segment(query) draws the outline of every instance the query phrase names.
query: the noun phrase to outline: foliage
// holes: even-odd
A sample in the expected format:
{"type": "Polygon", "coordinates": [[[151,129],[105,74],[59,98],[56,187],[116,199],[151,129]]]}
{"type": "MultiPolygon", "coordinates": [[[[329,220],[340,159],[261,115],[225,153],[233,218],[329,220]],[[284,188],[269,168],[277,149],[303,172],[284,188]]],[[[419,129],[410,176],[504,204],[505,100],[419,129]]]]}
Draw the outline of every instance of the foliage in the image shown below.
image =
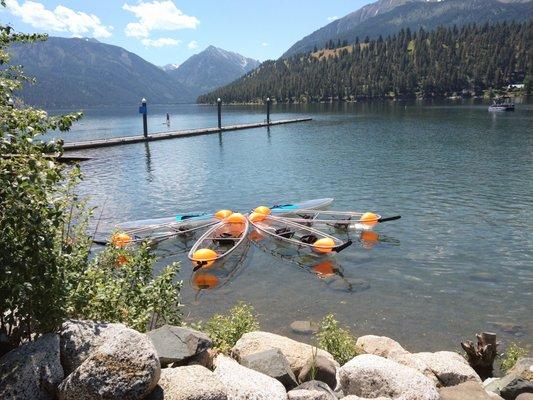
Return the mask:
{"type": "Polygon", "coordinates": [[[267,97],[273,98],[278,102],[306,102],[391,97],[431,97],[461,94],[463,90],[480,95],[486,89],[503,87],[513,83],[522,83],[527,75],[533,75],[533,61],[528,40],[533,34],[533,21],[522,23],[505,23],[479,26],[469,25],[459,28],[439,28],[431,32],[421,29],[413,34],[408,28],[385,39],[380,38],[361,43],[356,39],[355,44],[334,49],[328,48],[289,58],[265,62],[254,71],[230,84],[198,98],[200,103],[214,103],[219,96],[226,102],[261,102],[267,97]]]}
{"type": "Polygon", "coordinates": [[[205,328],[206,332],[213,341],[213,347],[220,352],[227,354],[229,351],[242,336],[244,334],[248,332],[254,331],[259,329],[259,325],[257,317],[254,313],[254,308],[250,305],[240,302],[230,310],[228,314],[224,315],[220,314],[215,314],[207,323],[205,328]]]}
{"type": "Polygon", "coordinates": [[[68,313],[71,317],[123,323],[141,332],[165,323],[178,325],[181,321],[179,298],[181,282],[173,283],[180,266],[176,263],[167,266],[162,273],[154,278],[152,274],[155,257],[151,252],[147,244],[143,244],[139,247],[131,245],[120,249],[110,245],[90,262],[88,266],[80,271],[74,271],[70,276],[71,289],[68,296],[68,313]]]}
{"type": "Polygon", "coordinates": [[[527,355],[527,350],[518,346],[516,343],[511,343],[507,349],[501,362],[501,368],[504,372],[508,372],[511,368],[512,369],[520,357],[527,355]]]}
{"type": "Polygon", "coordinates": [[[350,360],[357,355],[356,346],[356,340],[349,331],[340,327],[339,322],[335,319],[333,314],[327,314],[322,320],[319,325],[319,330],[317,334],[318,346],[327,351],[342,365],[350,360]]]}

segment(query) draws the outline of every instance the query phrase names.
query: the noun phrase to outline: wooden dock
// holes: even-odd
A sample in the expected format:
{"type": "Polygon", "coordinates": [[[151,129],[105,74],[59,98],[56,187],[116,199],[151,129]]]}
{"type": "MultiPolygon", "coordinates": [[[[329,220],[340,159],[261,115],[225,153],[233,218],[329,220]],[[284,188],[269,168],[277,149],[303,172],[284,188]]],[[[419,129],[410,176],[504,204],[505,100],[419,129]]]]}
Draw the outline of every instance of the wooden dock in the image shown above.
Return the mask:
{"type": "Polygon", "coordinates": [[[187,137],[211,134],[240,130],[264,127],[301,122],[311,121],[313,118],[297,118],[295,119],[290,119],[266,122],[226,126],[220,128],[216,127],[157,133],[150,134],[146,137],[142,135],[100,139],[85,141],[66,143],[63,145],[64,151],[72,151],[76,150],[98,148],[114,146],[153,141],[187,137]]]}

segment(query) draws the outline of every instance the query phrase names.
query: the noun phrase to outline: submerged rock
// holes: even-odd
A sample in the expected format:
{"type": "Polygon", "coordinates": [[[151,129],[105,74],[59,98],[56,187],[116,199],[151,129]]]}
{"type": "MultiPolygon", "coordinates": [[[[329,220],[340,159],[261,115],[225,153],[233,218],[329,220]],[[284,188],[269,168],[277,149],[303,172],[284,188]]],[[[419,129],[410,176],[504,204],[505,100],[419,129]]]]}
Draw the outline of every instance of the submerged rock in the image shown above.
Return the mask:
{"type": "Polygon", "coordinates": [[[261,352],[250,354],[240,358],[239,363],[246,367],[262,373],[278,380],[289,390],[297,386],[296,378],[290,367],[289,363],[283,354],[279,349],[273,348],[261,352]]]}
{"type": "Polygon", "coordinates": [[[356,344],[360,348],[366,353],[388,358],[397,355],[410,353],[402,347],[399,343],[392,339],[384,336],[366,335],[358,338],[356,344]]]}
{"type": "Polygon", "coordinates": [[[283,385],[277,380],[266,375],[242,366],[234,360],[224,355],[219,355],[215,360],[216,367],[214,372],[226,388],[227,394],[229,400],[243,400],[247,399],[260,400],[287,400],[287,393],[283,385]]]}
{"type": "Polygon", "coordinates": [[[225,387],[216,374],[204,367],[198,365],[173,368],[165,368],[161,370],[161,376],[157,386],[147,399],[150,400],[226,400],[228,399],[225,387]]]}
{"type": "Polygon", "coordinates": [[[56,398],[56,388],[64,378],[64,372],[60,362],[60,340],[58,334],[45,334],[33,342],[27,343],[9,352],[0,358],[0,399],[35,400],[51,400],[56,398]]]}
{"type": "Polygon", "coordinates": [[[146,334],[150,339],[156,348],[162,367],[172,363],[181,364],[191,359],[210,348],[213,343],[206,334],[189,328],[169,325],[165,325],[157,329],[151,331],[146,334]]]}
{"type": "Polygon", "coordinates": [[[61,383],[58,390],[59,400],[96,400],[101,399],[110,400],[141,399],[148,395],[155,387],[160,377],[160,364],[155,348],[149,339],[145,335],[131,329],[126,328],[115,335],[91,353],[88,358],[61,383]]]}
{"type": "Polygon", "coordinates": [[[398,398],[404,400],[439,400],[439,395],[432,381],[415,369],[401,365],[391,360],[378,356],[370,354],[363,354],[356,357],[341,367],[338,371],[339,386],[341,387],[345,395],[355,395],[364,397],[375,398],[381,396],[385,397],[398,398]]]}
{"type": "Polygon", "coordinates": [[[126,325],[115,323],[97,323],[92,321],[74,320],[68,320],[61,325],[60,332],[61,360],[66,375],[68,375],[84,362],[88,358],[90,354],[108,340],[126,329],[126,325]]]}
{"type": "Polygon", "coordinates": [[[275,348],[279,349],[288,360],[294,374],[297,376],[310,357],[313,355],[313,351],[316,351],[316,354],[328,358],[337,366],[338,365],[331,354],[325,351],[304,343],[299,342],[282,336],[266,332],[256,331],[245,334],[240,338],[232,349],[232,353],[238,360],[243,357],[269,349],[275,348]]]}
{"type": "Polygon", "coordinates": [[[306,320],[304,321],[295,321],[290,324],[291,330],[295,333],[305,335],[309,335],[318,332],[318,323],[306,320]]]}

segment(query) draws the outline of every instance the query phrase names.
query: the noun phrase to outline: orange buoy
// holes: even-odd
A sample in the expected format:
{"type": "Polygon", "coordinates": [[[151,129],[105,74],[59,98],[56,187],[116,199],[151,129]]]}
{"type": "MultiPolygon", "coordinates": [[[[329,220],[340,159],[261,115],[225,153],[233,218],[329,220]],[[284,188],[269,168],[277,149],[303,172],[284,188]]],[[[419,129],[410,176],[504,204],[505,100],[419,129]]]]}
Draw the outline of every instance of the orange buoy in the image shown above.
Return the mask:
{"type": "Polygon", "coordinates": [[[266,215],[270,215],[271,214],[271,210],[269,207],[265,206],[259,206],[254,209],[254,212],[257,213],[266,215]]]}
{"type": "Polygon", "coordinates": [[[192,281],[193,286],[196,290],[207,289],[214,289],[219,283],[219,279],[214,275],[212,274],[202,273],[200,274],[196,274],[193,278],[193,283],[192,281]]]}
{"type": "Polygon", "coordinates": [[[232,223],[245,223],[246,218],[240,213],[233,213],[225,219],[227,220],[225,221],[232,223]]]}
{"type": "Polygon", "coordinates": [[[331,260],[327,260],[314,266],[313,267],[314,272],[321,277],[327,277],[331,276],[335,274],[335,268],[333,263],[331,260]]]}
{"type": "Polygon", "coordinates": [[[122,248],[129,244],[132,240],[131,236],[125,233],[115,233],[111,238],[110,243],[116,247],[118,248],[122,248]]]}
{"type": "Polygon", "coordinates": [[[267,216],[266,214],[256,212],[252,212],[248,217],[251,222],[259,222],[265,220],[267,216]]]}
{"type": "Polygon", "coordinates": [[[221,220],[230,216],[230,215],[234,213],[230,210],[222,209],[224,210],[220,210],[215,213],[215,218],[221,220]]]}
{"type": "Polygon", "coordinates": [[[334,246],[335,248],[335,244],[334,240],[328,237],[324,237],[326,238],[319,239],[313,243],[313,247],[316,252],[321,253],[330,253],[333,249],[334,246]]]}
{"type": "Polygon", "coordinates": [[[359,221],[366,225],[370,227],[375,225],[379,222],[378,221],[379,216],[371,212],[365,212],[361,217],[359,221]]]}
{"type": "Polygon", "coordinates": [[[202,267],[207,268],[211,267],[218,257],[218,254],[214,250],[206,248],[202,248],[195,251],[192,257],[193,262],[197,265],[202,267]]]}
{"type": "Polygon", "coordinates": [[[379,234],[373,231],[363,231],[360,236],[362,243],[363,247],[367,249],[370,249],[376,245],[379,241],[379,234]]]}

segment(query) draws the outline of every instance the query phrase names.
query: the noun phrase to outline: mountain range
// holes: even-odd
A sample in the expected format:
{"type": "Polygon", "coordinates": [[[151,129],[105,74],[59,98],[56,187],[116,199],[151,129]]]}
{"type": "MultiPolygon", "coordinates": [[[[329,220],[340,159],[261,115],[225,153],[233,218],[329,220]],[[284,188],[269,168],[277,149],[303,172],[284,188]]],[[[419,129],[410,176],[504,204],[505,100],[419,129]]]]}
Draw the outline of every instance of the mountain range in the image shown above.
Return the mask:
{"type": "Polygon", "coordinates": [[[194,99],[201,94],[207,93],[219,87],[227,84],[246,74],[260,65],[260,61],[245,57],[239,54],[221,49],[213,46],[209,46],[205,50],[198,54],[192,56],[176,68],[167,68],[167,72],[190,92],[194,95],[194,99]]]}
{"type": "Polygon", "coordinates": [[[312,52],[315,48],[320,49],[325,47],[327,42],[354,44],[357,38],[362,41],[367,36],[371,39],[396,33],[403,28],[431,30],[439,26],[460,26],[472,23],[481,24],[487,22],[493,23],[507,20],[524,21],[533,17],[533,8],[530,0],[379,0],[330,23],[298,41],[285,52],[282,57],[286,58],[296,54],[312,52]]]}
{"type": "Polygon", "coordinates": [[[193,56],[180,65],[172,64],[161,68],[120,47],[99,42],[95,39],[50,37],[45,41],[14,46],[10,49],[12,65],[23,65],[26,75],[36,77],[37,84],[26,85],[20,95],[27,104],[49,108],[74,107],[86,107],[108,105],[124,105],[137,104],[144,96],[151,104],[185,103],[193,103],[199,95],[229,83],[259,65],[259,61],[255,60],[211,46],[202,52],[193,56]]]}

